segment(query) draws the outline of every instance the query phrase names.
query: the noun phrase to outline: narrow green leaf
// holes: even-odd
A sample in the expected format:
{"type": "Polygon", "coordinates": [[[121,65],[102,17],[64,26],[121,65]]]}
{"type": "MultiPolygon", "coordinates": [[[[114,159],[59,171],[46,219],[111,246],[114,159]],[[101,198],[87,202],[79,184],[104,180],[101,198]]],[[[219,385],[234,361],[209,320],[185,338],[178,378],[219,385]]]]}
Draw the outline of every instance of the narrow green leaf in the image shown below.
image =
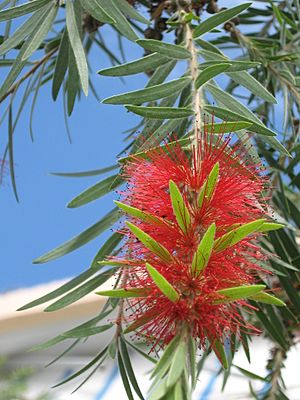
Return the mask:
{"type": "Polygon", "coordinates": [[[140,327],[144,325],[153,319],[156,316],[150,315],[146,315],[141,317],[136,320],[131,324],[124,330],[124,334],[126,334],[136,330],[140,327]]]}
{"type": "Polygon", "coordinates": [[[141,400],[145,400],[142,393],[139,387],[132,365],[125,340],[121,337],[120,340],[121,353],[124,364],[127,374],[128,377],[133,388],[138,396],[141,400]]]}
{"type": "Polygon", "coordinates": [[[198,206],[200,209],[205,201],[206,204],[210,202],[214,195],[215,190],[216,188],[219,176],[219,163],[217,162],[212,169],[207,179],[204,183],[200,191],[198,198],[198,206]]]}
{"type": "Polygon", "coordinates": [[[173,356],[180,341],[180,336],[178,335],[172,339],[164,350],[164,351],[157,363],[151,374],[151,379],[156,376],[159,375],[161,376],[169,367],[170,366],[173,359],[173,356]]]}
{"type": "Polygon", "coordinates": [[[215,241],[214,247],[214,251],[219,252],[225,249],[234,245],[245,238],[251,234],[255,232],[259,232],[259,230],[265,221],[264,219],[259,219],[254,221],[244,224],[234,229],[223,235],[215,241]]]}
{"type": "MultiPolygon", "coordinates": [[[[73,47],[69,46],[68,65],[68,75],[66,83],[66,87],[67,103],[67,112],[69,117],[72,114],[76,100],[76,97],[79,96],[80,92],[80,79],[74,53],[72,48],[73,47]]],[[[69,136],[70,138],[70,133],[69,136]]]]}
{"type": "Polygon", "coordinates": [[[127,399],[130,400],[134,400],[129,381],[127,376],[126,371],[121,354],[119,351],[117,356],[119,369],[122,381],[127,395],[127,399]]]}
{"type": "Polygon", "coordinates": [[[159,66],[167,63],[170,59],[161,55],[162,54],[154,53],[124,64],[115,66],[98,71],[98,74],[105,76],[123,76],[136,74],[148,71],[153,70],[159,66]]]}
{"type": "Polygon", "coordinates": [[[147,25],[151,24],[150,23],[150,21],[145,18],[140,14],[138,13],[134,7],[135,6],[130,5],[128,1],[126,0],[114,0],[114,2],[117,7],[123,14],[129,18],[133,19],[147,25]]]}
{"type": "Polygon", "coordinates": [[[107,98],[102,101],[105,104],[112,104],[116,105],[121,104],[140,104],[151,101],[167,97],[172,93],[181,91],[191,80],[189,77],[182,78],[176,79],[168,82],[138,90],[133,91],[125,93],[126,94],[117,95],[107,98]]]}
{"type": "Polygon", "coordinates": [[[120,202],[118,201],[114,201],[115,204],[123,211],[133,217],[138,219],[142,221],[156,224],[161,225],[165,225],[166,223],[164,220],[147,212],[142,211],[136,208],[120,202]]]}
{"type": "Polygon", "coordinates": [[[22,61],[28,59],[35,51],[40,45],[48,33],[52,26],[56,17],[58,10],[58,6],[54,3],[50,3],[48,7],[45,8],[42,18],[42,21],[38,29],[34,31],[30,38],[25,43],[24,47],[24,51],[22,55],[22,61]]]}
{"type": "Polygon", "coordinates": [[[66,332],[61,335],[65,338],[83,338],[95,335],[103,332],[113,327],[115,325],[113,324],[108,324],[106,325],[90,327],[85,327],[72,332],[73,331],[66,332]]]}
{"type": "Polygon", "coordinates": [[[248,2],[248,3],[241,4],[232,8],[227,9],[223,11],[217,13],[211,17],[208,18],[202,22],[200,22],[200,25],[194,30],[193,37],[196,38],[199,36],[203,35],[203,34],[212,30],[219,25],[224,23],[230,20],[248,8],[252,3],[248,2]]]}
{"type": "Polygon", "coordinates": [[[173,356],[173,358],[168,375],[167,382],[167,386],[170,388],[174,386],[178,381],[183,372],[186,367],[187,347],[185,341],[181,340],[173,356]]]}
{"type": "Polygon", "coordinates": [[[0,11],[0,22],[5,21],[22,16],[26,14],[31,13],[41,8],[45,5],[49,3],[49,0],[34,0],[24,4],[9,8],[2,11],[0,11]]]}
{"type": "Polygon", "coordinates": [[[285,225],[279,223],[269,222],[264,222],[262,226],[260,227],[259,232],[266,232],[280,229],[285,227],[285,225]]]}
{"type": "Polygon", "coordinates": [[[138,37],[125,17],[117,5],[114,0],[97,0],[97,1],[109,16],[110,16],[117,22],[114,26],[121,34],[122,35],[128,38],[129,40],[134,41],[138,39],[138,37]]]}
{"type": "Polygon", "coordinates": [[[236,365],[232,365],[239,370],[242,374],[251,379],[260,380],[266,382],[267,382],[267,379],[258,375],[255,374],[236,365]]]}
{"type": "Polygon", "coordinates": [[[129,228],[134,235],[151,251],[155,254],[163,261],[166,263],[170,263],[174,260],[172,256],[166,248],[153,239],[153,238],[143,231],[137,226],[127,221],[126,223],[129,228]]]}
{"type": "Polygon", "coordinates": [[[110,290],[100,291],[95,294],[97,294],[101,296],[106,296],[116,298],[136,298],[134,297],[140,298],[147,297],[150,291],[146,288],[138,288],[124,289],[120,288],[122,289],[114,289],[110,290]]]}
{"type": "Polygon", "coordinates": [[[59,299],[44,310],[46,312],[51,312],[59,310],[68,306],[72,304],[92,292],[104,283],[110,278],[112,277],[115,272],[115,269],[113,269],[102,273],[91,279],[59,299]]]}
{"type": "Polygon", "coordinates": [[[80,79],[82,90],[87,97],[88,91],[89,79],[89,75],[87,62],[83,46],[78,28],[73,2],[69,1],[66,4],[66,22],[69,40],[70,40],[71,47],[73,51],[77,67],[78,72],[80,79]]]}
{"type": "Polygon", "coordinates": [[[203,130],[204,129],[209,132],[212,132],[212,134],[221,134],[239,131],[240,130],[249,128],[252,124],[252,122],[243,121],[239,121],[233,122],[225,121],[221,123],[208,123],[203,126],[203,130]]]}
{"type": "Polygon", "coordinates": [[[191,219],[190,214],[183,198],[178,187],[177,187],[176,183],[171,180],[170,179],[169,185],[170,195],[174,214],[176,218],[178,224],[184,233],[188,231],[191,221],[191,219]]]}
{"type": "Polygon", "coordinates": [[[213,247],[214,243],[214,239],[216,230],[216,226],[214,222],[209,227],[203,236],[194,255],[191,266],[192,274],[197,277],[201,272],[207,265],[209,261],[213,247]]]}
{"type": "Polygon", "coordinates": [[[260,292],[266,288],[266,285],[252,285],[248,286],[241,286],[222,289],[215,292],[221,295],[226,297],[225,298],[224,300],[216,300],[215,304],[223,303],[224,302],[237,300],[250,297],[260,292]]]}
{"type": "Polygon", "coordinates": [[[15,178],[14,159],[13,138],[13,130],[14,132],[13,123],[12,108],[12,104],[9,105],[8,120],[8,145],[9,165],[10,173],[13,190],[15,197],[16,201],[19,202],[19,199],[17,191],[17,187],[15,178]]]}
{"type": "Polygon", "coordinates": [[[122,181],[117,180],[118,174],[105,178],[105,179],[97,183],[89,188],[85,190],[68,203],[67,206],[69,208],[74,208],[82,206],[98,199],[117,188],[122,182],[122,181]]]}
{"type": "Polygon", "coordinates": [[[62,295],[78,286],[81,283],[85,281],[97,272],[97,269],[88,269],[88,270],[79,275],[53,291],[31,302],[26,304],[17,310],[17,311],[21,311],[38,306],[38,305],[43,304],[62,295]]]}
{"type": "Polygon", "coordinates": [[[118,168],[118,165],[116,164],[111,166],[95,170],[92,170],[80,172],[52,172],[51,175],[60,176],[60,177],[75,178],[88,177],[95,176],[103,174],[107,172],[109,172],[118,168]]]}
{"type": "Polygon", "coordinates": [[[81,375],[89,369],[95,364],[99,361],[104,357],[106,356],[107,351],[108,347],[104,347],[106,348],[103,350],[94,358],[87,364],[82,368],[78,371],[65,379],[54,386],[51,388],[55,388],[64,384],[72,380],[81,375]]]}
{"type": "Polygon", "coordinates": [[[212,342],[211,343],[212,347],[220,362],[224,369],[227,370],[228,368],[228,362],[225,350],[223,344],[217,339],[216,339],[212,342]]]}
{"type": "Polygon", "coordinates": [[[259,134],[269,136],[276,136],[276,133],[271,130],[265,126],[261,124],[259,124],[255,122],[251,119],[247,119],[242,115],[225,108],[217,107],[216,106],[205,105],[204,110],[215,116],[224,120],[230,120],[232,121],[244,119],[247,123],[248,122],[253,124],[247,130],[252,131],[259,134]]]}
{"type": "MultiPolygon", "coordinates": [[[[216,66],[221,64],[225,64],[229,65],[229,68],[228,68],[226,73],[233,72],[237,72],[246,70],[254,68],[262,64],[260,62],[244,61],[234,60],[230,59],[226,60],[226,58],[220,57],[220,59],[215,59],[211,58],[210,61],[204,62],[199,65],[199,68],[203,69],[204,68],[212,66],[216,66]]],[[[200,53],[201,55],[201,50],[200,53]]]]}
{"type": "Polygon", "coordinates": [[[105,23],[111,24],[115,24],[116,20],[111,17],[101,6],[100,2],[97,0],[80,0],[82,7],[91,15],[98,21],[105,23]]]}
{"type": "Polygon", "coordinates": [[[148,263],[146,263],[146,267],[149,274],[158,288],[168,299],[174,303],[175,303],[180,299],[180,295],[179,294],[173,286],[167,281],[165,277],[161,274],[152,266],[148,263]]]}
{"type": "Polygon", "coordinates": [[[65,75],[68,67],[69,55],[69,41],[68,36],[67,29],[65,28],[61,39],[58,54],[56,60],[53,78],[52,87],[52,96],[54,101],[56,100],[61,86],[64,80],[65,75]]]}
{"type": "Polygon", "coordinates": [[[283,301],[274,296],[264,292],[262,292],[249,297],[251,298],[250,299],[260,302],[273,305],[285,307],[286,305],[283,301]]]}
{"type": "Polygon", "coordinates": [[[209,66],[200,72],[196,79],[195,84],[196,89],[199,89],[200,87],[211,79],[225,71],[228,70],[231,65],[231,64],[224,63],[220,63],[220,64],[209,66]]]}
{"type": "Polygon", "coordinates": [[[136,43],[141,46],[145,49],[152,52],[156,52],[168,57],[176,59],[187,59],[191,57],[191,54],[186,48],[179,45],[172,44],[152,39],[140,39],[136,41],[136,43]]]}
{"type": "Polygon", "coordinates": [[[116,222],[119,218],[119,214],[116,208],[107,214],[99,221],[75,237],[51,251],[41,256],[33,261],[33,263],[42,263],[50,261],[63,256],[73,251],[94,239],[116,222]]]}
{"type": "Polygon", "coordinates": [[[186,118],[190,116],[194,115],[194,110],[188,108],[182,107],[172,108],[174,107],[147,107],[127,105],[125,107],[130,111],[138,115],[151,119],[175,119],[186,118]]]}
{"type": "Polygon", "coordinates": [[[29,35],[31,34],[37,25],[41,18],[44,14],[44,10],[45,8],[49,9],[47,5],[40,10],[37,11],[9,37],[1,44],[0,49],[0,55],[4,54],[18,45],[29,35]]]}

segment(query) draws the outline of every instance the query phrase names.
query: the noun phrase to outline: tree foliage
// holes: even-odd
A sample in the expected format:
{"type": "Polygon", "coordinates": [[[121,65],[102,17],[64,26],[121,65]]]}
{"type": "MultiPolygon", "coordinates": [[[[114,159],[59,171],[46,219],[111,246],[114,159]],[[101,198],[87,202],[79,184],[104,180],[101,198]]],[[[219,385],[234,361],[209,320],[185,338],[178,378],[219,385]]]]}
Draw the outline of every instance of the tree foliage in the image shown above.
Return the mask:
{"type": "MultiPolygon", "coordinates": [[[[261,246],[270,256],[270,263],[263,266],[274,274],[262,283],[275,292],[288,306],[275,309],[273,305],[250,300],[255,307],[252,323],[261,328],[275,346],[267,365],[268,373],[266,377],[259,377],[239,368],[250,380],[261,379],[268,383],[263,399],[286,399],[281,373],[286,355],[295,342],[294,338],[300,313],[299,281],[300,255],[298,244],[300,224],[299,202],[300,174],[298,163],[300,157],[299,134],[300,80],[299,75],[300,1],[259,1],[252,3],[240,2],[231,8],[222,8],[222,3],[214,0],[170,0],[166,1],[138,0],[35,0],[29,1],[7,0],[0,3],[0,21],[5,24],[4,34],[0,38],[0,67],[8,72],[0,87],[1,122],[8,121],[8,138],[3,156],[2,173],[8,162],[14,193],[18,200],[14,169],[14,133],[25,104],[31,100],[30,122],[42,86],[50,88],[53,100],[57,101],[59,92],[63,92],[63,104],[66,114],[70,116],[81,96],[95,93],[93,80],[101,81],[101,76],[120,77],[145,73],[149,78],[145,87],[112,96],[102,101],[109,107],[123,104],[128,111],[141,116],[140,134],[136,136],[136,126],[128,131],[129,144],[115,165],[92,171],[59,175],[77,177],[111,174],[74,198],[67,206],[75,208],[99,199],[123,184],[122,167],[134,155],[145,158],[150,149],[173,145],[172,131],[176,133],[176,143],[188,151],[196,131],[211,126],[214,117],[214,132],[232,132],[236,140],[242,143],[249,158],[266,162],[272,186],[270,194],[274,219],[284,225],[284,229],[271,231],[261,239],[261,246]],[[118,35],[121,45],[124,38],[145,51],[144,57],[126,62],[121,61],[117,51],[106,46],[102,30],[103,25],[110,25],[110,34],[118,35]],[[90,54],[92,47],[107,55],[113,66],[98,71],[99,76],[95,77],[90,68],[90,54]],[[283,115],[278,116],[276,103],[280,105],[283,115]],[[168,77],[172,71],[178,75],[172,81],[168,77]]],[[[195,356],[195,342],[184,333],[169,344],[153,370],[151,399],[189,399],[207,356],[195,356]]],[[[118,233],[113,233],[96,255],[89,269],[54,291],[26,305],[22,309],[53,301],[45,311],[54,311],[69,305],[96,289],[113,275],[123,265],[110,265],[105,258],[119,253],[122,236],[118,233]]],[[[117,359],[128,398],[132,400],[134,391],[140,399],[144,398],[135,377],[128,351],[129,345],[153,362],[152,358],[127,340],[122,324],[118,323],[111,342],[87,365],[67,380],[87,372],[89,377],[108,357],[117,359]]],[[[112,227],[121,216],[117,208],[113,208],[105,217],[57,248],[37,258],[34,262],[39,263],[47,262],[76,250],[112,227]]],[[[122,319],[124,298],[111,298],[99,315],[82,325],[60,335],[40,347],[47,347],[71,337],[80,342],[86,336],[97,334],[112,326],[101,325],[101,321],[117,308],[122,319]]],[[[224,386],[234,365],[235,342],[227,355],[219,342],[217,355],[230,372],[224,372],[224,386]]],[[[242,333],[242,343],[245,353],[249,357],[248,335],[242,333]]],[[[156,271],[151,270],[156,279],[162,282],[156,271]]],[[[250,385],[253,398],[258,396],[250,385]]]]}

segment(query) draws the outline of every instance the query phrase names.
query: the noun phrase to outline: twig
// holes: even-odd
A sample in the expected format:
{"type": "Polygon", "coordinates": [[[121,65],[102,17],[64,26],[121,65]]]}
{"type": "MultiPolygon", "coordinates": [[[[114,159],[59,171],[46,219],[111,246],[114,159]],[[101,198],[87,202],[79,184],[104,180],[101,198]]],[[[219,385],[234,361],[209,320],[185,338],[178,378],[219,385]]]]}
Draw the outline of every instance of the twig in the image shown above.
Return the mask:
{"type": "Polygon", "coordinates": [[[48,61],[48,60],[58,49],[58,47],[57,47],[53,49],[43,57],[43,58],[36,62],[34,66],[25,74],[14,84],[11,87],[0,99],[0,103],[2,103],[5,99],[16,91],[20,85],[21,84],[33,74],[34,74],[39,67],[44,63],[48,61]]]}

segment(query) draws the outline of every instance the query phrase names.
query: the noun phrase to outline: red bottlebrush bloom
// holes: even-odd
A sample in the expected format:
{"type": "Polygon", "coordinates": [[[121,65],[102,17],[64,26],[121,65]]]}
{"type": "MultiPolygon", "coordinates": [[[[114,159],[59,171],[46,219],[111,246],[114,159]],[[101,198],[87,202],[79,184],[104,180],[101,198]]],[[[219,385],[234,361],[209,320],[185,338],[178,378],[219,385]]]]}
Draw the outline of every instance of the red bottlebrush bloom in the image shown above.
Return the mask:
{"type": "Polygon", "coordinates": [[[164,346],[184,327],[188,327],[192,336],[204,347],[206,338],[213,344],[223,342],[224,337],[244,331],[258,332],[255,328],[246,323],[241,312],[252,308],[246,301],[248,297],[262,301],[281,302],[262,291],[265,286],[255,284],[258,272],[262,270],[257,263],[265,258],[255,241],[258,233],[279,227],[261,218],[267,214],[263,194],[266,178],[262,172],[262,166],[247,162],[241,145],[230,146],[231,139],[205,132],[191,151],[184,151],[176,142],[148,152],[146,157],[131,157],[124,168],[124,175],[128,182],[128,189],[122,193],[125,202],[116,204],[128,214],[126,237],[122,258],[111,262],[125,263],[126,276],[119,288],[123,297],[128,297],[127,331],[134,331],[146,338],[155,346],[164,346]]]}

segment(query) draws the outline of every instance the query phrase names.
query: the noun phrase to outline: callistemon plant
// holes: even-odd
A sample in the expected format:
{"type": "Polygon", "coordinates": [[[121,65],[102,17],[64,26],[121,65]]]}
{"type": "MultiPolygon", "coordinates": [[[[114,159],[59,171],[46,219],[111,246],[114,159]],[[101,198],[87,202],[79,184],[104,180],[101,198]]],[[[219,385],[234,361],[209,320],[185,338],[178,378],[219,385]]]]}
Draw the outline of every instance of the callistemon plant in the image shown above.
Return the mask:
{"type": "Polygon", "coordinates": [[[113,297],[126,298],[127,306],[124,315],[125,333],[134,332],[150,345],[151,350],[165,349],[167,355],[172,353],[173,357],[162,356],[163,368],[159,362],[152,375],[156,377],[150,399],[161,399],[161,390],[181,390],[188,387],[190,369],[186,361],[197,348],[212,347],[225,369],[227,364],[224,342],[233,336],[234,340],[246,333],[259,333],[258,329],[247,322],[247,316],[255,308],[248,300],[252,300],[281,306],[285,304],[268,292],[265,285],[261,284],[263,276],[270,273],[259,266],[266,258],[259,245],[258,238],[267,231],[276,229],[282,226],[271,221],[267,212],[266,197],[267,176],[261,165],[252,163],[245,157],[242,144],[231,145],[231,138],[214,134],[214,127],[209,131],[205,130],[186,151],[177,142],[152,150],[141,156],[131,156],[124,168],[124,175],[128,182],[128,188],[121,193],[123,202],[116,201],[117,206],[126,214],[124,231],[125,241],[121,257],[108,259],[102,263],[121,266],[121,276],[117,288],[99,293],[113,297]],[[165,380],[164,389],[154,390],[161,378],[165,380]]]}

